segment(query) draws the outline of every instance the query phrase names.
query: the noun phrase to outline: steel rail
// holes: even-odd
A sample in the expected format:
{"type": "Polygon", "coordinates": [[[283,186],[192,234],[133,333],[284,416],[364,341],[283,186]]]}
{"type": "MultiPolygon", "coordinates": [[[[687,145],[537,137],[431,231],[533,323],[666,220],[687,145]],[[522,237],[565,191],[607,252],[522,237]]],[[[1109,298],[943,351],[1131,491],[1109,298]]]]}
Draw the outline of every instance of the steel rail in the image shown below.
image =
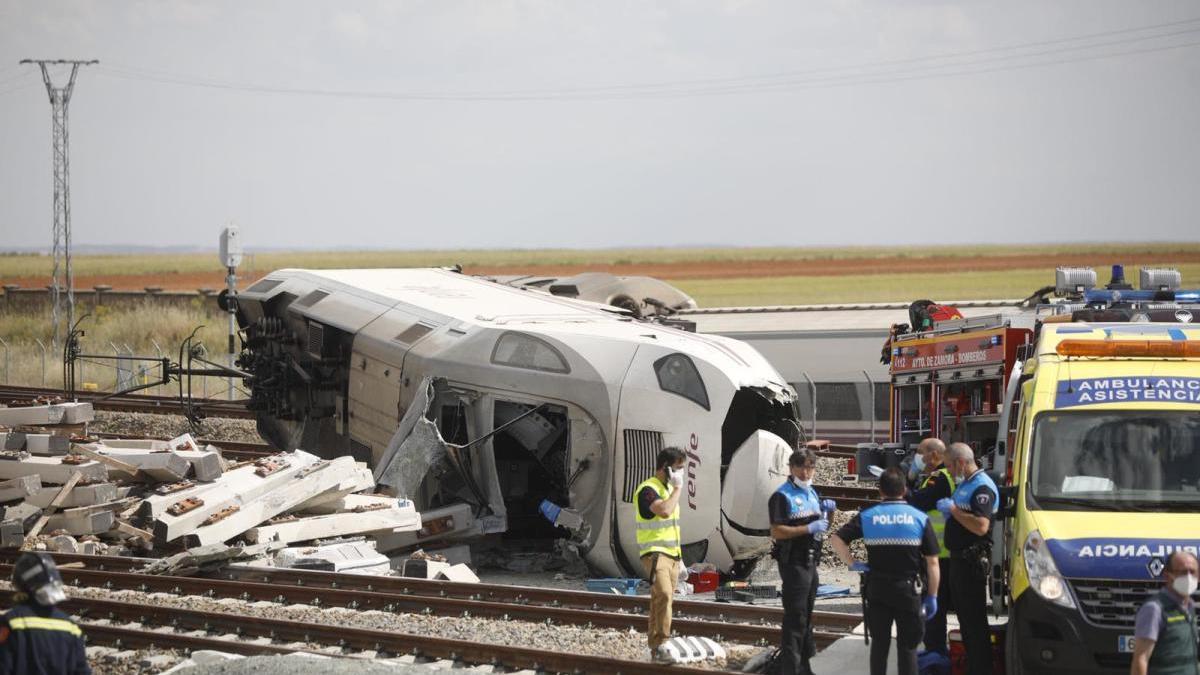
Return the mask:
{"type": "Polygon", "coordinates": [[[850,510],[859,510],[880,503],[879,494],[877,488],[839,485],[814,485],[813,487],[822,498],[832,498],[838,505],[839,509],[850,510]]]}
{"type": "MultiPolygon", "coordinates": [[[[320,571],[241,567],[230,567],[203,574],[205,578],[315,589],[325,589],[441,598],[594,611],[620,612],[639,615],[647,614],[649,605],[648,597],[499,584],[470,584],[415,578],[345,574],[320,571]]],[[[724,624],[738,622],[752,624],[777,626],[782,622],[783,610],[779,607],[676,599],[673,603],[673,612],[677,619],[695,618],[724,624]]],[[[59,564],[72,563],[96,570],[126,571],[132,573],[147,563],[148,559],[58,553],[54,555],[59,564]]],[[[815,610],[812,623],[819,628],[835,632],[850,631],[862,621],[861,615],[815,610]]],[[[18,553],[8,550],[0,551],[0,561],[10,565],[18,553]]]]}
{"type": "MultiPolygon", "coordinates": [[[[714,670],[634,661],[601,656],[572,654],[492,643],[470,641],[378,630],[213,612],[81,598],[67,600],[61,608],[85,619],[81,627],[93,642],[97,636],[120,639],[127,648],[134,641],[161,648],[179,647],[196,638],[184,634],[140,631],[135,636],[127,629],[98,624],[98,620],[132,622],[152,626],[170,627],[178,631],[204,631],[210,633],[236,634],[240,637],[265,638],[278,642],[336,646],[343,649],[397,655],[412,654],[425,658],[443,658],[475,665],[499,665],[516,669],[523,668],[562,673],[597,673],[631,675],[660,675],[664,673],[710,673],[714,670]]],[[[241,650],[276,653],[298,651],[279,644],[264,644],[203,638],[220,644],[206,647],[229,651],[241,650]]]]}
{"type": "MultiPolygon", "coordinates": [[[[126,394],[102,400],[96,400],[110,394],[105,392],[84,392],[76,391],[75,399],[81,402],[92,402],[95,408],[99,410],[163,414],[182,414],[183,406],[177,397],[136,394],[126,394]]],[[[209,417],[254,418],[254,413],[245,407],[245,401],[218,399],[208,399],[194,398],[192,403],[209,417]]],[[[27,400],[42,397],[63,397],[64,393],[61,389],[43,388],[6,385],[0,387],[0,400],[27,400]]]]}
{"type": "MultiPolygon", "coordinates": [[[[398,593],[371,592],[189,577],[158,576],[135,573],[93,570],[62,567],[60,571],[67,584],[144,592],[156,592],[292,604],[392,612],[431,614],[443,616],[468,616],[504,620],[524,620],[551,624],[592,626],[624,630],[645,628],[645,616],[618,612],[536,605],[525,605],[444,597],[403,595],[398,593]]],[[[778,640],[779,629],[773,626],[738,623],[724,623],[694,619],[677,619],[672,622],[680,633],[748,644],[770,644],[778,640]]],[[[814,638],[819,646],[827,645],[846,634],[815,631],[814,638]]],[[[0,565],[0,574],[11,574],[11,565],[0,565]]]]}

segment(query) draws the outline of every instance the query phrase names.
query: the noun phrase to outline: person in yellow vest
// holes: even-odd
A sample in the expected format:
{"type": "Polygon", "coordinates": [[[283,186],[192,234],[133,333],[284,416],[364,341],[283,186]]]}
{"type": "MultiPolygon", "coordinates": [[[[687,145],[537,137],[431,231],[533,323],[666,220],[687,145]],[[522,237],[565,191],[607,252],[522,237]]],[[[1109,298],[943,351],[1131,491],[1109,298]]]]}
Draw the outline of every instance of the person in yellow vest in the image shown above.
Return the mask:
{"type": "Polygon", "coordinates": [[[648,627],[648,643],[653,661],[670,663],[674,660],[659,647],[671,636],[672,600],[680,573],[682,554],[679,521],[679,501],[684,478],[686,455],[680,448],[667,447],[661,450],[656,457],[656,473],[640,484],[636,491],[636,536],[641,562],[651,585],[648,627]]]}
{"type": "Polygon", "coordinates": [[[936,535],[939,548],[940,583],[938,589],[937,613],[926,617],[924,640],[925,652],[935,652],[948,658],[947,631],[946,617],[949,610],[954,609],[950,593],[948,550],[945,546],[944,536],[946,521],[944,516],[936,507],[937,502],[952,495],[956,487],[955,479],[944,465],[946,446],[941,440],[931,437],[925,439],[919,444],[916,464],[923,464],[929,473],[918,482],[918,488],[908,494],[907,500],[909,504],[926,513],[936,535]]]}

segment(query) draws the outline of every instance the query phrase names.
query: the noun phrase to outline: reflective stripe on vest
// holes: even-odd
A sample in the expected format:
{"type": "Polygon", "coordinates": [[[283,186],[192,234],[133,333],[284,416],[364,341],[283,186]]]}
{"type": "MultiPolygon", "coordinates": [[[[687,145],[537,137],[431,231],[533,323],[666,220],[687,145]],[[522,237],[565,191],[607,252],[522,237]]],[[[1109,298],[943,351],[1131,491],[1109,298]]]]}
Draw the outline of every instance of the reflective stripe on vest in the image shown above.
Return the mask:
{"type": "Polygon", "coordinates": [[[863,530],[863,540],[868,549],[868,557],[872,547],[889,546],[920,547],[928,518],[923,512],[903,502],[887,502],[863,510],[860,517],[863,530]]]}
{"type": "Polygon", "coordinates": [[[966,511],[971,511],[971,500],[975,491],[981,487],[985,487],[991,492],[994,505],[998,505],[999,495],[998,490],[993,480],[984,470],[979,469],[954,490],[952,497],[954,504],[966,511]]]}
{"type": "Polygon", "coordinates": [[[66,632],[78,637],[82,635],[81,629],[71,621],[62,619],[32,616],[28,617],[16,617],[8,619],[8,624],[11,630],[48,630],[66,632]]]}
{"type": "MultiPolygon", "coordinates": [[[[945,545],[944,533],[946,522],[945,518],[941,512],[935,508],[926,512],[935,533],[939,546],[939,558],[949,558],[949,551],[945,545]]],[[[919,489],[924,489],[930,485],[935,477],[939,474],[943,475],[950,487],[951,495],[955,491],[956,485],[953,477],[948,470],[943,466],[930,474],[919,489]]]]}
{"type": "MultiPolygon", "coordinates": [[[[651,519],[642,518],[640,504],[635,504],[636,528],[636,537],[640,557],[653,553],[661,553],[678,558],[682,558],[681,547],[681,537],[679,527],[679,504],[676,505],[670,517],[655,516],[651,519]]],[[[659,480],[655,475],[637,486],[635,495],[640,495],[643,490],[648,487],[654,491],[658,499],[667,499],[671,494],[670,489],[659,480]]]]}

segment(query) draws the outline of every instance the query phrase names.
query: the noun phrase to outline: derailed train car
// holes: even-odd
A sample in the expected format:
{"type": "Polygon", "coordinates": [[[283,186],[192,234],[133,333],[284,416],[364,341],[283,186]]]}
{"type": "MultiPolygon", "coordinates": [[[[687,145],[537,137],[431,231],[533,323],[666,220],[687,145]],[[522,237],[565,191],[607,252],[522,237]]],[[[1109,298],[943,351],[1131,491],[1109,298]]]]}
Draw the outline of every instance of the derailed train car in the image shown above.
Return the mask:
{"type": "Polygon", "coordinates": [[[681,530],[686,561],[709,561],[734,574],[747,571],[769,546],[766,499],[786,474],[786,459],[800,434],[793,391],[760,354],[744,343],[720,336],[696,334],[633,317],[614,308],[511,287],[441,269],[378,269],[374,270],[278,270],[241,292],[237,304],[244,348],[238,362],[250,375],[251,400],[262,435],[284,449],[300,448],[326,456],[349,454],[375,467],[378,481],[427,510],[465,503],[471,507],[478,532],[519,538],[564,536],[538,512],[545,499],[576,516],[571,536],[588,563],[607,575],[641,574],[634,533],[633,489],[652,472],[659,448],[680,446],[688,455],[687,478],[681,503],[681,530]]]}

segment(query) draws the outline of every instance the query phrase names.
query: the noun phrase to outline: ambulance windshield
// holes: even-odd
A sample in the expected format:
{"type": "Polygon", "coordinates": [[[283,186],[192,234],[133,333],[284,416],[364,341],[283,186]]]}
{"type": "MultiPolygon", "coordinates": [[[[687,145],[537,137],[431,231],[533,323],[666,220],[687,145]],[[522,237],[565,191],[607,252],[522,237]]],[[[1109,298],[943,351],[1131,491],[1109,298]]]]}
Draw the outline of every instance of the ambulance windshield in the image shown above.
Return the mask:
{"type": "Polygon", "coordinates": [[[1030,472],[1030,495],[1040,508],[1053,509],[1157,510],[1194,509],[1200,502],[1200,415],[1193,411],[1144,410],[1140,411],[1077,411],[1044,413],[1035,421],[1030,472]]]}

